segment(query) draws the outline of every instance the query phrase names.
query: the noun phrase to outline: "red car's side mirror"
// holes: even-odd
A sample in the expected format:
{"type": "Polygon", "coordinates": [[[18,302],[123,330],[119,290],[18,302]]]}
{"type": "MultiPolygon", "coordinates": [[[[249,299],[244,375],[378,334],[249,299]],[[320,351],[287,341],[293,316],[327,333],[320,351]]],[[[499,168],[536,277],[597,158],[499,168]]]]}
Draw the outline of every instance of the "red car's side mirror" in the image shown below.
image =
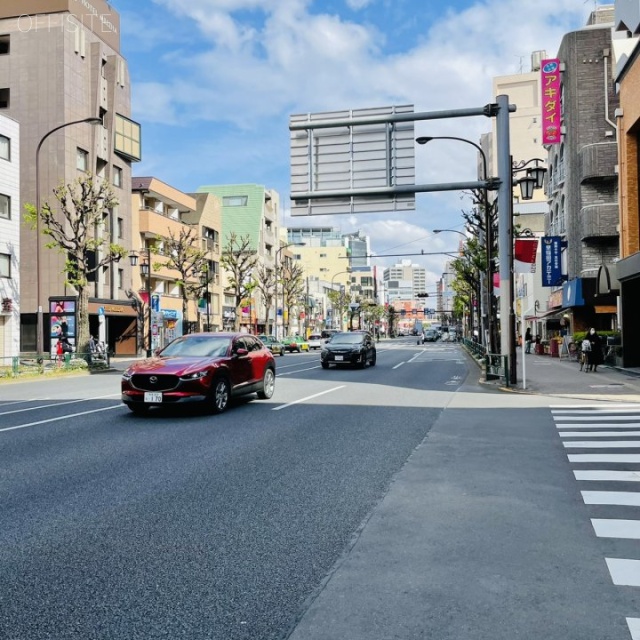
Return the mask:
{"type": "Polygon", "coordinates": [[[245,356],[249,353],[247,349],[243,348],[239,348],[234,351],[234,354],[240,357],[241,356],[245,356]]]}

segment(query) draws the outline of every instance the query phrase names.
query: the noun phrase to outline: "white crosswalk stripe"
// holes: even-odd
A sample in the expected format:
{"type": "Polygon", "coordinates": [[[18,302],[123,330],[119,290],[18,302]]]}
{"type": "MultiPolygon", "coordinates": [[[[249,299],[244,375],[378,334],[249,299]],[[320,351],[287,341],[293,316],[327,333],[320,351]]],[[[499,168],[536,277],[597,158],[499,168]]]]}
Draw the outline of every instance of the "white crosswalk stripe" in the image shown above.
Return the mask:
{"type": "MultiPolygon", "coordinates": [[[[571,451],[566,453],[576,480],[584,487],[591,487],[580,492],[585,505],[589,508],[597,511],[589,515],[608,517],[590,517],[595,536],[602,539],[635,541],[626,544],[638,544],[638,549],[632,554],[640,558],[640,485],[633,484],[640,482],[640,405],[627,403],[604,404],[555,405],[551,407],[552,415],[564,448],[571,451]],[[589,453],[573,452],[586,449],[594,451],[589,453]]],[[[640,560],[633,558],[620,558],[604,557],[613,585],[632,587],[640,587],[640,560]]],[[[640,640],[640,617],[627,617],[626,622],[632,640],[640,640]]],[[[640,610],[628,613],[640,614],[640,610]]]]}

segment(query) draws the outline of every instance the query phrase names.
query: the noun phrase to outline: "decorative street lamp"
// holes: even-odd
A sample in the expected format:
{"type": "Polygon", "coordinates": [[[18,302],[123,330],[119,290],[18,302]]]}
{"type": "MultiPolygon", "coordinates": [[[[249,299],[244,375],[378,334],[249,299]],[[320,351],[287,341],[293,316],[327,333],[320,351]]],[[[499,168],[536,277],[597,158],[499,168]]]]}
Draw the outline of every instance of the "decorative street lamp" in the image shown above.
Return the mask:
{"type": "Polygon", "coordinates": [[[41,302],[41,223],[40,214],[41,206],[39,164],[39,156],[42,145],[49,136],[62,129],[74,125],[84,123],[95,125],[104,123],[101,118],[93,117],[89,117],[83,119],[71,121],[58,126],[47,132],[40,140],[37,146],[35,160],[36,213],[36,297],[37,319],[36,349],[39,356],[43,354],[43,336],[44,332],[43,313],[41,302]]]}
{"type": "MultiPolygon", "coordinates": [[[[140,266],[140,272],[145,284],[148,295],[148,307],[147,311],[148,317],[148,324],[147,329],[148,337],[146,353],[147,357],[151,357],[152,353],[152,330],[151,295],[150,266],[150,249],[141,249],[140,253],[144,256],[144,260],[140,266]]],[[[139,255],[135,252],[131,252],[129,256],[132,268],[133,267],[137,266],[139,255]]]]}

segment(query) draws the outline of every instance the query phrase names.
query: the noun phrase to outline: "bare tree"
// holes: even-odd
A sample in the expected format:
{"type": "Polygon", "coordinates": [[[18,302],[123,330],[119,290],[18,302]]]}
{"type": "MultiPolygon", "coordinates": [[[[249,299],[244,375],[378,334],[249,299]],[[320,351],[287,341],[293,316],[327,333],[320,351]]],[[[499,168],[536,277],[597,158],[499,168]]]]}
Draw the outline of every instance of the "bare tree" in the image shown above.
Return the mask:
{"type": "MultiPolygon", "coordinates": [[[[273,269],[268,268],[264,265],[259,265],[255,271],[255,282],[256,288],[261,294],[264,302],[265,314],[265,330],[267,334],[274,334],[274,324],[269,328],[269,314],[275,295],[275,274],[273,269]]],[[[275,323],[275,314],[274,321],[275,323]]]]}
{"type": "Polygon", "coordinates": [[[234,296],[235,314],[234,328],[237,332],[240,327],[240,317],[243,301],[249,298],[254,287],[253,272],[258,260],[257,252],[251,245],[251,240],[249,235],[239,237],[233,232],[229,235],[228,242],[224,245],[220,262],[221,266],[227,273],[230,293],[234,296]]]}
{"type": "Polygon", "coordinates": [[[189,299],[197,300],[201,293],[203,288],[200,278],[202,274],[208,271],[207,252],[197,248],[198,233],[196,227],[181,228],[177,236],[169,229],[169,236],[163,237],[165,259],[152,265],[155,272],[164,267],[177,272],[181,275],[176,282],[180,287],[182,300],[183,320],[183,334],[189,333],[188,305],[189,299]]]}
{"type": "Polygon", "coordinates": [[[76,322],[77,326],[76,346],[77,352],[89,352],[89,318],[88,303],[90,286],[89,276],[127,255],[127,250],[123,246],[109,242],[109,235],[103,232],[106,211],[117,206],[118,202],[110,185],[90,174],[81,176],[71,183],[59,185],[53,192],[58,205],[54,209],[47,201],[38,213],[34,205],[26,205],[25,219],[35,229],[37,225],[38,215],[42,223],[42,233],[52,238],[45,246],[66,255],[64,270],[66,284],[74,288],[78,297],[76,322]]]}
{"type": "Polygon", "coordinates": [[[292,310],[300,304],[304,299],[305,290],[302,265],[294,262],[288,261],[282,270],[282,277],[281,284],[283,289],[284,301],[284,306],[287,311],[287,320],[285,333],[289,333],[290,319],[292,310]]]}

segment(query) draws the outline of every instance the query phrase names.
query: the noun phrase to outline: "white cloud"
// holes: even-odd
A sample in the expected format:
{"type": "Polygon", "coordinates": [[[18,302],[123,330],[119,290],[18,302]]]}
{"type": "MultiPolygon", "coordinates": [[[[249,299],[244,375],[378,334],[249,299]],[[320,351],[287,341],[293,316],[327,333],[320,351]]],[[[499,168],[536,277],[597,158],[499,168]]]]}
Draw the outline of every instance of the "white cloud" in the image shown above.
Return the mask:
{"type": "MultiPolygon", "coordinates": [[[[530,53],[542,49],[555,55],[563,34],[584,24],[589,6],[575,0],[486,0],[473,3],[465,11],[450,9],[424,26],[424,31],[404,52],[383,27],[322,13],[322,1],[297,0],[153,0],[179,17],[191,20],[201,36],[196,53],[184,49],[163,58],[164,82],[141,83],[134,86],[135,107],[148,122],[195,123],[213,136],[212,145],[230,137],[239,147],[228,148],[228,159],[236,158],[247,171],[246,182],[259,181],[250,171],[259,171],[269,153],[281,164],[288,155],[287,119],[290,114],[411,103],[420,111],[482,106],[492,100],[492,78],[518,72],[522,59],[527,72],[530,53]],[[213,126],[230,127],[238,133],[237,137],[217,134],[213,126]]],[[[430,228],[459,226],[459,211],[465,207],[465,198],[455,193],[419,195],[416,213],[391,216],[362,216],[355,220],[337,217],[324,221],[313,218],[295,218],[294,225],[333,224],[348,232],[359,228],[371,235],[374,251],[404,240],[427,236],[423,244],[414,241],[408,248],[445,250],[457,246],[452,238],[430,237],[430,228]]],[[[418,181],[433,182],[457,181],[475,178],[475,151],[464,144],[433,142],[416,150],[418,181]]],[[[492,127],[489,118],[473,118],[416,123],[416,135],[458,135],[475,141],[492,127]]],[[[403,3],[415,7],[413,15],[406,14],[407,26],[423,22],[424,0],[403,3]]],[[[419,261],[437,274],[446,258],[426,256],[419,261]]],[[[370,3],[366,0],[346,0],[351,9],[361,9],[370,3]]]]}
{"type": "Polygon", "coordinates": [[[359,10],[364,8],[371,4],[372,4],[373,0],[346,0],[346,4],[353,10],[359,10]]]}

